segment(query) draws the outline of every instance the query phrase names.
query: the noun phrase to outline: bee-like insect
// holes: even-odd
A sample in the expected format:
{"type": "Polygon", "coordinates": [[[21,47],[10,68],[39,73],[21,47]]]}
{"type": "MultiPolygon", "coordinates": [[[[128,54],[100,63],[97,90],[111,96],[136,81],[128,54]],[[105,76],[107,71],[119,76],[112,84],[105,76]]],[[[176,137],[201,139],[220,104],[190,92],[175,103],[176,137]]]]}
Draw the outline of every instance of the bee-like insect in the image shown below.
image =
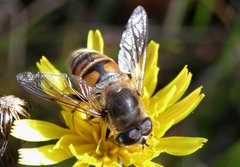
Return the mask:
{"type": "Polygon", "coordinates": [[[147,15],[143,7],[138,6],[133,12],[129,19],[125,30],[122,35],[120,43],[120,50],[118,56],[118,64],[113,60],[107,56],[93,50],[87,49],[80,49],[73,52],[71,59],[71,65],[72,75],[63,74],[59,75],[46,73],[41,73],[33,74],[29,72],[24,72],[17,75],[18,82],[28,91],[45,99],[57,102],[66,107],[71,108],[75,111],[83,112],[93,117],[102,118],[106,123],[108,125],[109,129],[114,131],[116,135],[115,138],[117,143],[125,145],[130,145],[138,143],[142,144],[146,144],[146,139],[152,131],[152,122],[145,110],[143,103],[141,99],[143,83],[146,55],[146,48],[148,28],[147,19],[147,15]],[[64,89],[60,89],[53,83],[50,81],[62,81],[64,89]]]}

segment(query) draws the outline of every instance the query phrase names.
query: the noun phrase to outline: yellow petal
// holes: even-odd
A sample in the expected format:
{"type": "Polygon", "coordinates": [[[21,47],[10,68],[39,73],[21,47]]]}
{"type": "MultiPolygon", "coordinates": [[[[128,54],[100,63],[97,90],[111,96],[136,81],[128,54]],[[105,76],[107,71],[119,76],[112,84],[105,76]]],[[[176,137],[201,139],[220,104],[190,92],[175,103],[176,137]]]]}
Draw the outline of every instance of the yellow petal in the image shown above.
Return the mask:
{"type": "Polygon", "coordinates": [[[119,163],[115,161],[110,161],[110,162],[107,166],[117,167],[121,167],[123,166],[119,163]]]}
{"type": "Polygon", "coordinates": [[[150,161],[146,161],[141,165],[139,166],[142,167],[163,167],[163,166],[154,162],[150,161]]]}
{"type": "Polygon", "coordinates": [[[42,57],[39,62],[36,63],[36,65],[40,72],[47,72],[55,74],[60,74],[60,71],[55,68],[45,56],[42,56],[42,57]]]}
{"type": "Polygon", "coordinates": [[[84,155],[83,159],[76,162],[73,166],[74,167],[83,167],[87,166],[86,167],[90,166],[103,167],[120,167],[122,166],[115,161],[106,157],[105,159],[104,157],[102,161],[102,159],[98,160],[90,156],[86,155],[84,155]]]}
{"type": "Polygon", "coordinates": [[[162,137],[167,131],[168,130],[174,125],[174,120],[164,122],[160,122],[157,120],[153,120],[153,132],[152,132],[155,137],[158,138],[162,137]]]}
{"type": "Polygon", "coordinates": [[[148,111],[149,112],[153,111],[149,109],[151,109],[150,106],[150,98],[151,96],[148,92],[146,88],[147,87],[143,87],[143,93],[142,97],[141,97],[144,104],[144,105],[148,111]]]}
{"type": "Polygon", "coordinates": [[[197,106],[203,98],[205,96],[204,94],[200,94],[201,92],[202,87],[200,87],[196,89],[190,94],[182,100],[168,108],[163,112],[158,115],[158,118],[155,119],[162,123],[166,123],[172,120],[174,120],[174,124],[175,124],[182,120],[190,114],[197,106]]]}
{"type": "Polygon", "coordinates": [[[102,165],[98,166],[101,167],[121,167],[123,166],[119,164],[118,161],[120,161],[116,158],[117,159],[113,159],[116,157],[112,158],[111,156],[111,158],[107,156],[106,156],[102,159],[104,160],[100,160],[102,161],[102,165]]]}
{"type": "Polygon", "coordinates": [[[67,134],[69,135],[65,135],[60,138],[60,140],[58,140],[54,148],[55,149],[64,149],[68,150],[70,145],[73,144],[77,145],[78,144],[86,144],[88,141],[83,138],[83,137],[76,134],[67,134]]]}
{"type": "Polygon", "coordinates": [[[124,165],[129,166],[133,163],[132,154],[127,151],[127,149],[120,149],[118,153],[119,157],[119,158],[124,165]]]}
{"type": "Polygon", "coordinates": [[[146,71],[150,71],[150,68],[151,70],[153,66],[157,67],[158,61],[158,53],[159,47],[160,45],[154,41],[152,41],[154,40],[150,41],[147,47],[147,52],[146,63],[146,67],[145,69],[146,71]]]}
{"type": "Polygon", "coordinates": [[[62,116],[65,122],[66,126],[73,130],[75,130],[73,118],[74,118],[73,112],[72,114],[71,110],[67,110],[67,108],[65,111],[65,109],[61,111],[62,116]]]}
{"type": "Polygon", "coordinates": [[[82,159],[82,156],[86,153],[90,153],[95,151],[97,147],[98,146],[94,143],[90,143],[88,144],[81,145],[71,144],[69,147],[69,148],[72,154],[78,159],[82,159]]]}
{"type": "Polygon", "coordinates": [[[82,113],[80,112],[75,112],[73,113],[63,110],[62,109],[61,113],[64,119],[67,126],[78,134],[82,139],[90,142],[93,141],[93,137],[92,133],[94,130],[93,126],[92,126],[91,122],[87,121],[87,119],[83,119],[82,117],[82,113]]]}
{"type": "MultiPolygon", "coordinates": [[[[140,152],[132,153],[133,160],[133,164],[136,164],[136,166],[145,166],[143,164],[145,163],[143,162],[148,162],[152,160],[154,158],[155,152],[153,149],[149,150],[151,149],[147,149],[145,150],[140,152]]],[[[156,151],[158,154],[159,156],[159,153],[160,152],[156,151]]]]}
{"type": "Polygon", "coordinates": [[[104,159],[105,161],[104,162],[104,166],[109,167],[107,166],[116,167],[122,167],[122,165],[118,162],[117,161],[119,160],[114,160],[107,158],[104,159]],[[108,160],[107,162],[106,159],[108,160]]]}
{"type": "Polygon", "coordinates": [[[159,149],[169,154],[170,154],[178,156],[183,156],[191,154],[199,149],[203,146],[203,144],[207,142],[207,139],[203,138],[193,137],[164,137],[166,138],[161,138],[159,139],[159,143],[157,146],[159,149]]]}
{"type": "Polygon", "coordinates": [[[71,167],[89,167],[89,164],[88,163],[84,163],[80,160],[79,160],[71,167]]]}
{"type": "Polygon", "coordinates": [[[80,157],[80,160],[79,157],[77,157],[79,161],[82,161],[80,162],[76,162],[78,163],[74,164],[74,167],[80,167],[78,166],[76,165],[83,164],[88,164],[88,166],[93,165],[91,166],[102,167],[103,161],[102,163],[102,159],[99,160],[97,159],[93,156],[91,156],[86,153],[80,157]]]}
{"type": "Polygon", "coordinates": [[[155,89],[157,84],[158,76],[159,69],[157,65],[158,61],[158,54],[159,44],[154,42],[155,41],[151,41],[148,46],[147,49],[146,65],[144,79],[144,88],[145,86],[147,90],[150,95],[150,97],[153,93],[155,89]]]}
{"type": "Polygon", "coordinates": [[[187,66],[186,65],[180,73],[179,73],[177,77],[166,86],[162,89],[157,92],[155,96],[157,97],[161,97],[163,96],[172,89],[172,87],[176,86],[176,91],[174,95],[170,101],[169,100],[168,106],[169,106],[177,101],[185,92],[189,85],[191,80],[192,74],[188,72],[187,66]]]}
{"type": "Polygon", "coordinates": [[[80,114],[83,114],[79,112],[75,112],[73,118],[75,129],[78,131],[78,129],[80,133],[82,131],[86,134],[92,134],[93,128],[92,122],[87,120],[88,119],[82,119],[82,115],[80,114]]]}
{"type": "Polygon", "coordinates": [[[90,30],[88,34],[87,44],[87,48],[90,49],[98,51],[101,53],[103,53],[104,43],[101,33],[98,29],[96,31],[90,30]]]}
{"type": "Polygon", "coordinates": [[[173,97],[169,103],[168,105],[170,105],[178,101],[183,95],[186,91],[189,86],[189,85],[191,81],[192,75],[189,71],[186,76],[186,78],[182,79],[182,82],[179,82],[179,85],[176,85],[177,89],[177,90],[173,97]]]}
{"type": "Polygon", "coordinates": [[[72,133],[69,129],[63,128],[52,123],[43,121],[26,119],[21,119],[23,120],[18,120],[14,121],[14,126],[13,126],[11,131],[11,135],[17,138],[27,141],[46,141],[54,139],[58,139],[64,135],[66,134],[70,134],[72,133]]]}
{"type": "Polygon", "coordinates": [[[53,74],[55,75],[46,75],[44,76],[46,80],[42,80],[42,81],[41,85],[43,90],[50,95],[54,97],[55,97],[60,94],[54,91],[52,91],[52,85],[61,91],[63,91],[71,93],[73,91],[69,89],[67,89],[69,84],[67,80],[62,74],[62,73],[55,68],[49,61],[45,56],[42,56],[42,57],[39,62],[36,63],[37,67],[38,67],[39,71],[43,73],[53,74]]]}
{"type": "Polygon", "coordinates": [[[63,150],[59,149],[53,149],[54,145],[48,145],[40,147],[36,148],[33,148],[19,149],[19,163],[25,165],[38,165],[36,166],[43,165],[50,165],[55,164],[72,157],[72,155],[63,150]]]}
{"type": "Polygon", "coordinates": [[[154,118],[156,117],[166,109],[168,105],[170,100],[171,100],[174,95],[176,91],[176,86],[171,87],[168,92],[166,92],[164,96],[161,96],[155,95],[151,98],[150,103],[150,107],[149,107],[150,109],[149,114],[154,118]]]}

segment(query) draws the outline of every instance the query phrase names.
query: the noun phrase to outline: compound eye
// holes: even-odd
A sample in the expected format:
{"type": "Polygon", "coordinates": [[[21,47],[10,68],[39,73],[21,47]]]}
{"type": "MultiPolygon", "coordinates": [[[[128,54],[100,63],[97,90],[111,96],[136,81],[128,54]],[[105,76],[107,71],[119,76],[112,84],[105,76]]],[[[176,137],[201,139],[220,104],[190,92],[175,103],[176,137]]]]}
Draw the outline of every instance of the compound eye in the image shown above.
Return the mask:
{"type": "Polygon", "coordinates": [[[121,144],[127,145],[131,145],[137,143],[141,137],[142,136],[140,130],[134,128],[119,134],[116,139],[117,142],[121,144]]]}
{"type": "Polygon", "coordinates": [[[152,130],[152,120],[151,122],[150,118],[146,118],[140,126],[141,132],[142,135],[146,136],[150,134],[152,130]]]}

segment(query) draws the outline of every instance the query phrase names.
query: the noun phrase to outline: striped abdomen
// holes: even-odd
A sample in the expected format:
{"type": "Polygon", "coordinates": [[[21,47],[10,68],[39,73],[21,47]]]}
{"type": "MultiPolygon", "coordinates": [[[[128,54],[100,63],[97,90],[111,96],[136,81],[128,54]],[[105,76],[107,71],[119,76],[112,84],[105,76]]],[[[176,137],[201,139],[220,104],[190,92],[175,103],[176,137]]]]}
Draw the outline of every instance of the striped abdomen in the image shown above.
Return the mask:
{"type": "Polygon", "coordinates": [[[114,77],[118,77],[120,73],[118,65],[110,58],[95,51],[87,49],[79,49],[73,53],[71,64],[72,74],[81,77],[89,86],[93,87],[97,84],[107,83],[109,79],[114,77]]]}

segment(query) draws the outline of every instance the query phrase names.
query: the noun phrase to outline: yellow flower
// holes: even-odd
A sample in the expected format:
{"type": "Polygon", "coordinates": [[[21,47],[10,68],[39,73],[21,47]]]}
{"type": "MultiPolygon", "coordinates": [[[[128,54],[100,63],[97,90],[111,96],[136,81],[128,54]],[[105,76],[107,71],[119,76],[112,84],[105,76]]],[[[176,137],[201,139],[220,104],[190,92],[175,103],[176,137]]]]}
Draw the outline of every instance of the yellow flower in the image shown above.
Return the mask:
{"type": "MultiPolygon", "coordinates": [[[[74,156],[77,160],[73,166],[114,166],[118,167],[123,165],[128,166],[130,165],[151,167],[161,165],[150,161],[164,152],[170,154],[178,156],[188,155],[201,148],[208,139],[197,137],[181,137],[177,136],[169,137],[164,137],[164,134],[175,124],[182,120],[191,113],[204,97],[200,87],[196,89],[184,98],[181,98],[190,84],[192,75],[185,66],[174,80],[156,93],[153,95],[157,82],[157,77],[159,70],[157,66],[158,52],[159,44],[151,41],[147,48],[146,73],[145,71],[144,87],[142,99],[147,109],[148,114],[152,120],[153,124],[153,129],[152,133],[149,137],[147,142],[149,146],[145,146],[143,150],[142,145],[138,144],[130,146],[119,146],[114,140],[114,131],[108,133],[106,124],[100,119],[95,118],[90,121],[83,118],[82,113],[76,112],[72,113],[63,109],[61,113],[68,128],[63,128],[57,125],[51,123],[38,120],[23,120],[15,121],[11,134],[16,137],[23,140],[35,142],[39,141],[58,140],[55,144],[34,148],[23,148],[19,150],[20,158],[18,163],[28,165],[49,165],[58,163],[74,156]]],[[[103,52],[103,41],[100,30],[90,31],[88,37],[87,48],[94,49],[103,52]]],[[[37,65],[41,72],[60,73],[44,56],[37,65]]],[[[62,84],[59,80],[50,81],[61,90],[62,84]]]]}

